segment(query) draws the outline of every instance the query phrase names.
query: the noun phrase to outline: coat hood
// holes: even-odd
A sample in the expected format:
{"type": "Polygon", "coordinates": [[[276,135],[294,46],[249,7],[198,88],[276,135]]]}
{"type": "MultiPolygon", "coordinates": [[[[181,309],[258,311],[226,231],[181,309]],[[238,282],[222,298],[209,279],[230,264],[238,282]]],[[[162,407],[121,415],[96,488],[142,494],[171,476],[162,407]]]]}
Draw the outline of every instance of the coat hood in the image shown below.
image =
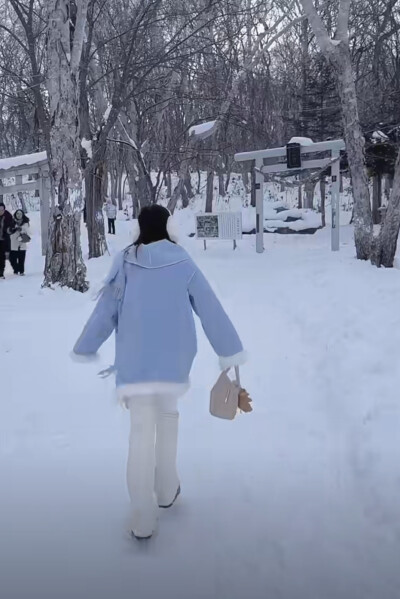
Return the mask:
{"type": "Polygon", "coordinates": [[[189,260],[189,256],[183,248],[166,240],[162,240],[148,245],[135,246],[131,246],[119,253],[115,258],[109,274],[106,278],[103,286],[99,293],[96,297],[98,297],[107,286],[112,286],[116,299],[122,299],[125,291],[126,277],[124,266],[125,263],[136,265],[142,268],[149,269],[158,269],[174,265],[184,261],[189,260]]]}
{"type": "Polygon", "coordinates": [[[140,245],[139,247],[131,246],[125,253],[124,258],[125,262],[139,266],[143,268],[150,269],[162,268],[176,264],[189,259],[187,252],[182,247],[167,240],[163,240],[146,245],[140,245]]]}

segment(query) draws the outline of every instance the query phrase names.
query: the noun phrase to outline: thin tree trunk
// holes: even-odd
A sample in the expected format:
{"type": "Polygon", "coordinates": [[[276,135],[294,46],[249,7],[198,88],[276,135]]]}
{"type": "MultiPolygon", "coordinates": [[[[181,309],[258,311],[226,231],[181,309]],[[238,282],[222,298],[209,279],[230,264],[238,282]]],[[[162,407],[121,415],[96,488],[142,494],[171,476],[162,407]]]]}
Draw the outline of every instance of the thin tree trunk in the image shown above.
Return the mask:
{"type": "Polygon", "coordinates": [[[379,267],[382,266],[389,268],[393,267],[396,252],[400,228],[400,150],[397,157],[392,191],[390,196],[386,213],[378,238],[374,240],[374,245],[372,257],[372,263],[379,267]]]}
{"type": "Polygon", "coordinates": [[[123,177],[123,171],[124,170],[120,169],[118,175],[117,196],[118,208],[121,212],[123,209],[123,198],[122,189],[123,183],[122,185],[123,177]]]}
{"type": "Polygon", "coordinates": [[[380,174],[376,174],[373,178],[373,189],[372,208],[373,224],[375,225],[380,224],[381,220],[381,216],[380,209],[382,205],[382,178],[380,174]]]}
{"type": "Polygon", "coordinates": [[[126,166],[129,189],[132,200],[132,218],[135,219],[138,217],[139,209],[138,194],[136,177],[137,173],[135,166],[131,160],[127,160],[126,166]]]}
{"type": "Polygon", "coordinates": [[[223,173],[219,173],[218,177],[219,187],[219,196],[221,197],[225,197],[226,195],[224,179],[224,177],[223,173]]]}
{"type": "Polygon", "coordinates": [[[313,181],[307,181],[305,184],[305,202],[304,207],[307,209],[313,209],[314,207],[314,195],[315,187],[316,183],[313,181]]]}
{"type": "Polygon", "coordinates": [[[167,191],[167,198],[171,198],[172,192],[172,181],[171,172],[169,171],[168,170],[165,174],[165,180],[167,191]]]}
{"type": "Polygon", "coordinates": [[[225,193],[227,193],[228,192],[231,178],[231,167],[229,166],[226,176],[225,183],[225,193]]]}
{"type": "Polygon", "coordinates": [[[197,172],[198,179],[197,180],[197,195],[200,195],[201,191],[201,172],[200,168],[197,172]]]}
{"type": "Polygon", "coordinates": [[[175,209],[179,199],[181,199],[183,205],[188,205],[188,198],[194,197],[194,195],[191,184],[190,169],[191,154],[196,142],[193,136],[188,139],[187,149],[181,160],[178,173],[178,182],[174,189],[169,202],[168,208],[172,214],[175,209]]]}
{"type": "Polygon", "coordinates": [[[213,170],[209,170],[207,174],[207,184],[206,201],[205,212],[211,213],[213,208],[213,203],[214,181],[214,172],[213,170]]]}
{"type": "Polygon", "coordinates": [[[298,209],[302,209],[303,207],[303,199],[302,195],[303,193],[302,189],[302,185],[299,185],[298,190],[298,209]]]}
{"type": "Polygon", "coordinates": [[[249,194],[251,191],[251,184],[249,181],[249,173],[247,169],[246,169],[243,171],[242,178],[245,189],[246,194],[249,194]]]}
{"type": "Polygon", "coordinates": [[[21,205],[21,208],[25,214],[26,213],[28,212],[23,192],[18,192],[18,195],[19,201],[21,205]]]}

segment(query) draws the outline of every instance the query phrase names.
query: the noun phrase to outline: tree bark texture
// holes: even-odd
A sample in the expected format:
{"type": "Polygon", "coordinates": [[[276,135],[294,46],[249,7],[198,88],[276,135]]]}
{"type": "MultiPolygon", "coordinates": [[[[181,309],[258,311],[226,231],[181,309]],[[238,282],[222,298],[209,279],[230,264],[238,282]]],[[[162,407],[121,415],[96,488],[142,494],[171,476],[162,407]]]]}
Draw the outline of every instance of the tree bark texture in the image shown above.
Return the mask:
{"type": "Polygon", "coordinates": [[[381,216],[380,209],[382,205],[382,177],[380,174],[376,174],[373,178],[373,189],[372,208],[373,224],[375,225],[380,224],[381,220],[381,216]]]}
{"type": "MultiPolygon", "coordinates": [[[[82,191],[82,176],[80,159],[78,70],[82,44],[83,29],[81,25],[76,27],[73,44],[70,43],[70,26],[69,15],[70,3],[66,0],[53,0],[49,7],[47,52],[48,72],[47,86],[49,95],[50,117],[50,153],[49,157],[52,205],[49,228],[49,243],[46,257],[44,285],[49,286],[56,283],[83,292],[87,290],[86,269],[81,252],[80,225],[83,206],[82,191]]],[[[82,0],[78,7],[78,14],[85,22],[88,1],[82,0]]]]}
{"type": "Polygon", "coordinates": [[[373,229],[369,187],[369,182],[366,165],[365,150],[365,142],[359,118],[355,83],[349,48],[341,44],[337,48],[332,61],[336,70],[338,92],[341,100],[344,135],[349,166],[351,175],[354,203],[354,221],[356,250],[358,259],[366,260],[370,258],[373,229]]]}
{"type": "Polygon", "coordinates": [[[205,212],[207,213],[211,213],[212,211],[213,205],[214,183],[214,170],[212,169],[207,172],[207,180],[206,201],[205,212]]]}
{"type": "Polygon", "coordinates": [[[87,204],[87,209],[86,222],[88,230],[89,259],[103,256],[107,249],[105,234],[103,213],[104,191],[104,162],[96,162],[96,166],[87,173],[85,179],[85,184],[87,204]]]}
{"type": "Polygon", "coordinates": [[[379,235],[374,241],[374,247],[372,255],[372,262],[378,267],[383,266],[389,268],[393,267],[397,248],[398,238],[400,230],[400,151],[396,162],[395,173],[392,191],[390,196],[386,213],[379,235]]]}
{"type": "Polygon", "coordinates": [[[314,181],[310,180],[305,183],[304,195],[305,197],[304,207],[307,209],[313,209],[314,205],[314,195],[315,187],[316,183],[314,181]]]}
{"type": "Polygon", "coordinates": [[[358,108],[355,82],[350,53],[348,27],[350,4],[350,0],[341,0],[337,20],[336,40],[331,39],[325,26],[315,7],[313,0],[301,0],[301,4],[313,30],[322,52],[334,67],[338,92],[340,97],[345,141],[353,188],[354,206],[354,223],[356,252],[359,259],[367,260],[370,256],[373,231],[368,177],[365,156],[365,143],[360,123],[358,108]]]}

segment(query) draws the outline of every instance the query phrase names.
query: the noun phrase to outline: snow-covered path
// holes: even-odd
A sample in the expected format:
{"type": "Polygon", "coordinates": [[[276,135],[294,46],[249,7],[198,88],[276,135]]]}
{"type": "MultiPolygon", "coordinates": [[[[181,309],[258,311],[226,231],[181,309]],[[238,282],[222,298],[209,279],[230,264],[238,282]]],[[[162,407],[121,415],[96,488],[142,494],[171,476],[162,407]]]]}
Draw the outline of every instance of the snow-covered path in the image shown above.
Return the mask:
{"type": "MultiPolygon", "coordinates": [[[[1,379],[0,422],[0,586],[3,599],[149,598],[187,599],[398,599],[400,539],[400,453],[397,433],[400,423],[399,391],[400,387],[400,272],[379,271],[353,260],[350,244],[339,255],[331,255],[326,231],[312,238],[266,236],[267,252],[262,256],[255,255],[252,238],[244,239],[235,255],[228,245],[213,245],[205,254],[193,240],[186,244],[212,282],[241,333],[251,356],[242,378],[255,400],[255,412],[228,423],[212,419],[208,413],[208,392],[217,375],[217,363],[202,334],[190,394],[181,402],[180,465],[182,496],[173,509],[161,513],[158,534],[147,544],[132,543],[124,529],[128,505],[125,480],[128,416],[115,405],[112,395],[113,381],[96,378],[96,372],[112,362],[112,340],[105,345],[99,365],[73,364],[67,355],[94,303],[88,297],[66,291],[40,290],[41,258],[32,247],[27,278],[4,281],[0,289],[0,339],[1,379]]],[[[109,257],[90,263],[90,281],[97,283],[109,265],[109,257]]],[[[119,223],[120,234],[112,250],[127,243],[127,223],[119,223]]]]}

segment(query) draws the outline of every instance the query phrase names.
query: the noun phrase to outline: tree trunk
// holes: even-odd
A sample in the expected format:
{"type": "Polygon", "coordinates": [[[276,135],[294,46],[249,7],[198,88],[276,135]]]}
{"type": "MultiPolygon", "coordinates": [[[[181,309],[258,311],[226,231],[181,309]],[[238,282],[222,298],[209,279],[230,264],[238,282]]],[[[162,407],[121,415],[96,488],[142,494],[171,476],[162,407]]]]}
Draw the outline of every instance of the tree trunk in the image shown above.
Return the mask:
{"type": "Polygon", "coordinates": [[[123,173],[122,167],[119,171],[118,175],[117,196],[118,210],[122,211],[123,209],[123,195],[122,191],[123,183],[123,173]]]}
{"type": "Polygon", "coordinates": [[[172,192],[172,181],[171,172],[169,171],[168,170],[165,174],[165,182],[167,190],[167,198],[171,198],[172,192]]]}
{"type": "Polygon", "coordinates": [[[114,204],[117,205],[118,185],[118,173],[114,165],[112,169],[111,167],[109,171],[110,172],[111,186],[111,199],[114,204]]]}
{"type": "Polygon", "coordinates": [[[221,197],[225,197],[226,195],[224,180],[224,176],[223,173],[219,173],[218,177],[219,187],[219,196],[221,197]]]}
{"type": "Polygon", "coordinates": [[[385,177],[385,189],[384,193],[385,193],[386,204],[388,203],[393,186],[393,175],[389,174],[385,177]]]}
{"type": "Polygon", "coordinates": [[[139,209],[138,197],[136,176],[137,176],[136,168],[130,160],[126,164],[128,184],[130,193],[132,200],[132,218],[135,219],[138,217],[139,209]]]}
{"type": "Polygon", "coordinates": [[[21,205],[21,209],[22,209],[24,213],[26,213],[28,212],[24,196],[23,192],[18,192],[18,195],[19,201],[21,205]]]}
{"type": "Polygon", "coordinates": [[[380,209],[382,205],[382,178],[380,174],[378,174],[373,177],[373,187],[372,210],[372,216],[374,225],[380,224],[381,220],[381,216],[380,209]]]}
{"type": "Polygon", "coordinates": [[[313,209],[314,207],[314,195],[315,187],[316,183],[313,181],[307,181],[305,184],[305,200],[304,207],[307,209],[313,209]]]}
{"type": "Polygon", "coordinates": [[[249,173],[247,169],[246,168],[243,172],[242,178],[245,189],[246,194],[252,193],[251,192],[251,183],[249,183],[249,173]]]}
{"type": "Polygon", "coordinates": [[[225,183],[225,193],[228,193],[231,177],[231,167],[229,166],[226,176],[225,183]]]}
{"type": "Polygon", "coordinates": [[[56,283],[83,292],[89,288],[86,278],[86,268],[82,257],[80,233],[81,212],[83,208],[82,191],[82,177],[80,161],[79,115],[78,72],[83,40],[83,29],[86,21],[87,1],[81,0],[77,11],[81,20],[75,29],[72,49],[70,43],[69,1],[65,0],[53,0],[49,8],[47,52],[48,72],[47,86],[49,95],[50,115],[50,172],[52,205],[49,228],[49,243],[46,257],[44,285],[49,286],[56,283]]]}
{"type": "Polygon", "coordinates": [[[209,170],[207,174],[207,186],[206,201],[205,212],[207,213],[211,213],[213,208],[213,203],[214,181],[214,172],[213,170],[209,170]]]}
{"type": "Polygon", "coordinates": [[[185,177],[183,183],[183,189],[181,190],[182,206],[183,208],[187,208],[189,205],[189,200],[194,197],[194,195],[191,181],[191,177],[190,172],[188,172],[185,177]]]}
{"type": "Polygon", "coordinates": [[[190,198],[194,197],[191,181],[190,170],[191,153],[195,143],[195,139],[191,136],[188,141],[187,150],[180,163],[178,174],[178,182],[174,189],[169,202],[168,208],[172,214],[175,209],[179,199],[181,199],[183,206],[188,206],[190,198]]]}
{"type": "Polygon", "coordinates": [[[365,148],[365,142],[359,119],[356,91],[354,77],[352,69],[350,52],[348,48],[343,46],[335,55],[336,59],[334,62],[337,74],[338,93],[341,99],[344,135],[351,176],[354,202],[354,221],[356,250],[358,259],[366,260],[370,257],[372,237],[372,217],[370,199],[368,174],[366,169],[365,148]]]}
{"type": "Polygon", "coordinates": [[[325,177],[322,177],[320,181],[320,185],[321,205],[321,224],[324,229],[326,226],[326,181],[325,177]]]}
{"type": "Polygon", "coordinates": [[[365,142],[360,124],[354,75],[352,66],[349,39],[349,19],[351,0],[341,0],[338,13],[335,39],[332,40],[316,8],[313,0],[301,0],[304,11],[308,18],[322,52],[334,67],[337,87],[340,98],[341,104],[344,135],[353,188],[355,241],[357,258],[365,260],[370,257],[373,232],[372,215],[370,202],[369,185],[365,156],[365,142]]]}
{"type": "Polygon", "coordinates": [[[303,207],[302,189],[302,185],[299,185],[298,190],[298,209],[302,209],[303,207]]]}
{"type": "Polygon", "coordinates": [[[256,206],[256,171],[254,165],[253,166],[251,170],[251,205],[254,209],[256,206]]]}
{"type": "Polygon", "coordinates": [[[390,196],[386,213],[378,238],[374,239],[372,258],[372,263],[379,267],[382,266],[389,268],[393,267],[395,257],[397,249],[398,238],[400,229],[400,150],[397,157],[392,191],[390,196]]]}
{"type": "Polygon", "coordinates": [[[184,183],[188,199],[192,199],[195,195],[193,191],[192,183],[191,178],[190,168],[189,168],[184,179],[184,183]]]}
{"type": "Polygon", "coordinates": [[[107,247],[105,233],[103,210],[105,184],[106,176],[105,160],[96,162],[95,166],[88,172],[85,178],[85,184],[87,204],[87,222],[89,250],[89,259],[101,257],[106,253],[107,247]]]}

